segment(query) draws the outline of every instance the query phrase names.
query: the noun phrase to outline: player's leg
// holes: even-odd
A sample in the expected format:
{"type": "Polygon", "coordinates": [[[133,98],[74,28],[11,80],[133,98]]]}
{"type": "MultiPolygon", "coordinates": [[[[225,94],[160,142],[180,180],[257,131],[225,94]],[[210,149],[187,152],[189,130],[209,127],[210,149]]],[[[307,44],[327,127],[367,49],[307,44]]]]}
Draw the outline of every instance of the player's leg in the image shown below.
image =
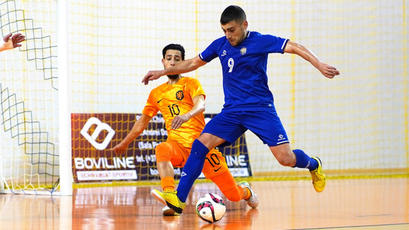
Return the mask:
{"type": "Polygon", "coordinates": [[[199,140],[200,137],[194,141],[192,147],[191,152],[186,162],[181,175],[181,179],[176,192],[163,192],[163,193],[156,191],[161,198],[165,201],[167,206],[177,214],[181,214],[183,210],[186,205],[185,202],[192,186],[194,182],[200,174],[203,167],[204,162],[204,158],[209,150],[199,140]]]}
{"type": "Polygon", "coordinates": [[[258,205],[258,201],[257,197],[255,193],[252,189],[247,182],[243,182],[238,185],[236,183],[226,164],[225,158],[220,151],[214,149],[206,155],[204,166],[202,171],[206,177],[214,182],[225,196],[225,197],[231,201],[239,201],[243,199],[247,201],[248,205],[253,208],[256,208],[258,205]]]}
{"type": "Polygon", "coordinates": [[[326,183],[325,176],[322,172],[321,162],[319,158],[308,156],[303,150],[299,149],[291,150],[287,135],[281,122],[276,112],[272,109],[271,111],[267,111],[254,113],[249,112],[244,118],[243,120],[244,125],[258,136],[264,143],[268,145],[271,151],[279,163],[284,166],[303,168],[308,168],[312,176],[314,188],[318,192],[323,191],[326,183]]]}
{"type": "MultiPolygon", "coordinates": [[[[159,201],[165,205],[167,205],[164,195],[166,193],[172,193],[176,194],[175,188],[174,173],[174,167],[181,167],[184,163],[186,157],[183,156],[183,149],[180,148],[176,142],[166,141],[158,145],[155,149],[156,159],[157,163],[157,167],[160,177],[161,181],[161,185],[163,192],[161,192],[155,189],[151,190],[151,195],[159,201]]],[[[166,207],[162,210],[164,215],[175,215],[175,211],[166,207]]]]}
{"type": "Polygon", "coordinates": [[[167,141],[159,144],[155,149],[156,159],[158,172],[161,179],[161,184],[163,191],[175,191],[174,172],[174,167],[181,167],[184,162],[184,158],[182,153],[179,153],[182,151],[176,142],[167,141]]]}
{"type": "Polygon", "coordinates": [[[212,146],[216,146],[224,142],[224,139],[208,133],[202,133],[199,138],[194,141],[192,147],[190,154],[186,162],[182,172],[180,181],[177,190],[177,194],[180,201],[185,202],[192,186],[194,182],[198,177],[202,171],[206,155],[209,151],[209,147],[205,145],[212,146]]]}
{"type": "Polygon", "coordinates": [[[291,150],[289,143],[285,143],[280,145],[274,146],[269,146],[271,151],[275,157],[283,166],[287,166],[301,168],[305,168],[309,169],[312,177],[312,181],[314,188],[317,192],[321,192],[324,190],[326,183],[326,179],[325,175],[322,171],[322,165],[321,160],[317,157],[311,157],[306,154],[303,150],[297,149],[291,150]]]}
{"type": "MultiPolygon", "coordinates": [[[[180,181],[177,190],[177,198],[181,201],[182,205],[185,201],[194,182],[200,174],[203,168],[205,158],[209,150],[225,142],[233,142],[246,130],[237,121],[228,114],[222,111],[222,112],[215,116],[205,127],[200,137],[194,141],[189,157],[183,169],[180,181]]],[[[181,212],[182,208],[176,208],[175,212],[181,212]]],[[[174,204],[178,204],[175,200],[174,204]]]]}
{"type": "Polygon", "coordinates": [[[308,156],[304,151],[299,149],[291,150],[290,144],[289,143],[285,143],[277,145],[271,144],[269,144],[269,147],[272,153],[280,164],[284,166],[294,167],[301,168],[307,168],[311,170],[317,169],[318,165],[318,164],[316,160],[308,156]]]}

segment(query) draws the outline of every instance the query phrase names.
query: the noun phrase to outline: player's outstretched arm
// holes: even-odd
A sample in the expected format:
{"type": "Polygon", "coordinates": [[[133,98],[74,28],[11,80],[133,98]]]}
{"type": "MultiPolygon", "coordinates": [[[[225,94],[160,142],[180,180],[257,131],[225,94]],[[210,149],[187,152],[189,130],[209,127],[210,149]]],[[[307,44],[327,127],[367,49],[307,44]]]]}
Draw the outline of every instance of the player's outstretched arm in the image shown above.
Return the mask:
{"type": "Polygon", "coordinates": [[[189,72],[195,70],[207,63],[202,60],[201,60],[199,56],[193,57],[195,58],[185,60],[180,62],[174,66],[171,67],[163,70],[154,70],[150,71],[146,74],[142,80],[142,81],[146,86],[149,82],[150,81],[155,80],[165,75],[174,75],[189,72]]]}
{"type": "Polygon", "coordinates": [[[174,118],[171,125],[172,129],[176,129],[180,127],[183,123],[189,120],[196,115],[200,113],[204,112],[205,108],[205,96],[203,95],[199,95],[197,96],[196,96],[192,99],[194,104],[194,105],[190,111],[182,115],[179,115],[174,118]]]}
{"type": "Polygon", "coordinates": [[[152,118],[144,114],[142,114],[142,115],[139,120],[138,120],[135,122],[133,127],[126,137],[118,144],[111,149],[109,150],[111,150],[118,154],[118,153],[122,153],[126,151],[130,143],[139,136],[148,125],[148,124],[151,119],[152,118]]]}
{"type": "Polygon", "coordinates": [[[20,43],[24,41],[25,41],[25,36],[20,33],[17,33],[13,35],[10,33],[3,37],[4,44],[1,46],[0,47],[0,52],[6,50],[12,49],[18,47],[22,46],[21,45],[20,43]]]}
{"type": "Polygon", "coordinates": [[[288,41],[288,42],[284,50],[285,53],[289,53],[296,54],[308,61],[316,68],[326,77],[331,79],[332,78],[341,73],[334,67],[322,62],[320,62],[318,58],[309,50],[303,46],[294,42],[288,41]]]}

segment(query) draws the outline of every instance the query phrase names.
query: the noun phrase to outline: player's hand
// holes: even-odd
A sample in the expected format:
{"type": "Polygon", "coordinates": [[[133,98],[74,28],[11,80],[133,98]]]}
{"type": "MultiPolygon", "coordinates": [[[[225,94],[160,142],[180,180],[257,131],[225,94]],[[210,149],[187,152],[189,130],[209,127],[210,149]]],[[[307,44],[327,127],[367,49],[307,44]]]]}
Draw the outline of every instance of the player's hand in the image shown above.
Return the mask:
{"type": "Polygon", "coordinates": [[[146,86],[149,82],[150,81],[155,80],[159,78],[164,75],[163,72],[163,70],[158,70],[160,71],[151,70],[153,71],[150,71],[146,74],[142,80],[142,84],[143,82],[146,86]]]}
{"type": "Polygon", "coordinates": [[[321,63],[323,62],[319,63],[318,70],[326,77],[331,79],[335,77],[335,76],[340,74],[340,73],[336,68],[325,63],[321,63]]]}
{"type": "Polygon", "coordinates": [[[3,37],[4,42],[4,48],[7,49],[12,49],[18,47],[22,46],[21,45],[20,43],[24,41],[25,41],[25,36],[20,33],[15,33],[17,34],[12,35],[12,33],[10,33],[3,37]]]}
{"type": "Polygon", "coordinates": [[[177,129],[184,123],[190,119],[190,115],[188,114],[185,114],[176,116],[172,121],[171,128],[173,129],[177,129]]]}
{"type": "Polygon", "coordinates": [[[127,150],[128,146],[128,145],[125,144],[121,142],[121,143],[118,144],[109,150],[116,152],[114,153],[119,154],[126,152],[125,151],[127,150]]]}

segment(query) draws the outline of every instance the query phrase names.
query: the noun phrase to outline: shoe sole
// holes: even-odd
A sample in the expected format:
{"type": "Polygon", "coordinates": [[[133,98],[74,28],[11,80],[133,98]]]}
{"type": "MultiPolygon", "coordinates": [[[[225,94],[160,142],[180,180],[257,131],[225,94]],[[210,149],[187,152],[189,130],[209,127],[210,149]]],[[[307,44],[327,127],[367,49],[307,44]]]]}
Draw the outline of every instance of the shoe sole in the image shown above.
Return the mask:
{"type": "Polygon", "coordinates": [[[163,209],[162,207],[162,212],[163,216],[179,216],[179,214],[177,213],[172,209],[167,206],[166,205],[163,209]]]}
{"type": "Polygon", "coordinates": [[[178,214],[181,214],[183,211],[183,209],[179,207],[175,206],[167,201],[166,200],[166,205],[173,210],[178,214]]]}
{"type": "Polygon", "coordinates": [[[171,209],[178,214],[181,214],[183,210],[182,208],[178,207],[175,206],[170,203],[163,198],[157,190],[153,189],[152,191],[151,189],[151,195],[156,199],[163,204],[167,206],[171,209]]]}
{"type": "Polygon", "coordinates": [[[167,204],[164,198],[161,196],[160,195],[157,190],[151,190],[151,195],[160,202],[165,205],[167,205],[167,204]]]}

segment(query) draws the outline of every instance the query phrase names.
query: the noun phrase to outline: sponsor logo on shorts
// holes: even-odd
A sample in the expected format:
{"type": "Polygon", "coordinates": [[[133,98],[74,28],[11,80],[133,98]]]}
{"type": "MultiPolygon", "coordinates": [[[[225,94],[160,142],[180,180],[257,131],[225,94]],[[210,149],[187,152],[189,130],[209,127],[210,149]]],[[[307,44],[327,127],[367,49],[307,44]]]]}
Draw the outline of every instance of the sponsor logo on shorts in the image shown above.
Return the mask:
{"type": "Polygon", "coordinates": [[[279,144],[287,142],[287,138],[282,134],[280,134],[278,135],[277,144],[279,144]]]}

